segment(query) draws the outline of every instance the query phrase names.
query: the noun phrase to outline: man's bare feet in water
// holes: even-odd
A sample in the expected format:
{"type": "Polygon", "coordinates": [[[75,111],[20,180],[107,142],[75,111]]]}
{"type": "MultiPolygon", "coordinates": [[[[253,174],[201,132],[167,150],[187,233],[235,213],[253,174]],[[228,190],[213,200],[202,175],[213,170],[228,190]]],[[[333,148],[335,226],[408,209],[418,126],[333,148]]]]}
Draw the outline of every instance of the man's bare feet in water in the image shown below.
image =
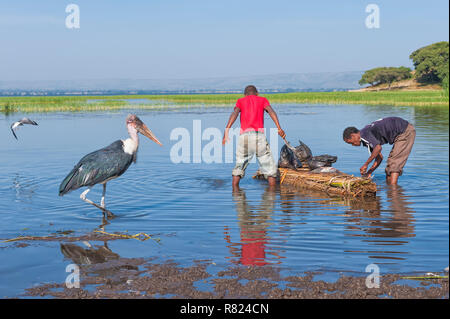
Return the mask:
{"type": "Polygon", "coordinates": [[[268,180],[269,190],[273,190],[275,189],[277,184],[276,179],[275,177],[268,177],[268,180]]]}
{"type": "MultiPolygon", "coordinates": [[[[236,191],[240,191],[239,184],[241,177],[239,176],[233,176],[232,182],[233,192],[236,191]]],[[[268,177],[268,180],[269,188],[273,189],[275,188],[277,184],[276,179],[275,177],[268,177]]]]}

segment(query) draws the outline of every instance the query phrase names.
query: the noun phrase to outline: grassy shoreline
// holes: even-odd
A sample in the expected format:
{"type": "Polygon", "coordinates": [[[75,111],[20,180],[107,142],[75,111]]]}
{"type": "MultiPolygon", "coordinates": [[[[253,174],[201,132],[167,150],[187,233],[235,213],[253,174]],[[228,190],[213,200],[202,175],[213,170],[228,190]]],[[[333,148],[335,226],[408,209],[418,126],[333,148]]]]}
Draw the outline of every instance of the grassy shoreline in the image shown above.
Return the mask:
{"type": "MultiPolygon", "coordinates": [[[[18,97],[0,97],[0,112],[6,113],[19,112],[46,112],[69,111],[88,111],[115,110],[131,108],[152,109],[167,109],[190,106],[233,106],[238,98],[243,96],[239,94],[191,94],[189,95],[123,95],[101,96],[58,96],[18,97]],[[131,103],[125,100],[134,100],[131,103]]],[[[393,91],[371,92],[310,92],[261,94],[269,99],[272,104],[282,104],[286,103],[299,104],[353,104],[376,105],[407,106],[430,106],[449,107],[449,97],[444,95],[442,90],[418,90],[416,91],[393,91]]]]}

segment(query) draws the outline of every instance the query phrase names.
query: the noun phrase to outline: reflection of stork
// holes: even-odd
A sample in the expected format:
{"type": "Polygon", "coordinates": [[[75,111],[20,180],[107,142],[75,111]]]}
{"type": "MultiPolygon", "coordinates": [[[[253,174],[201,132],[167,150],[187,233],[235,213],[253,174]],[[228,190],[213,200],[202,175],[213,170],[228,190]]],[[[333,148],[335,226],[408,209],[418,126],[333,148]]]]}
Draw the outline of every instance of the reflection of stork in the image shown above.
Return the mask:
{"type": "Polygon", "coordinates": [[[128,169],[132,162],[136,162],[137,153],[139,142],[138,133],[140,133],[162,146],[162,145],[145,124],[135,115],[129,115],[126,120],[127,127],[130,138],[123,140],[118,140],[106,147],[84,156],[62,182],[59,189],[59,195],[62,196],[67,193],[78,188],[87,186],[88,188],[79,197],[86,202],[91,204],[100,209],[107,215],[112,216],[112,213],[105,209],[105,203],[106,183],[111,180],[120,176],[128,169]],[[100,206],[97,204],[86,198],[86,195],[95,184],[103,184],[103,192],[100,206]]]}
{"type": "Polygon", "coordinates": [[[11,130],[13,134],[13,136],[17,139],[18,139],[15,133],[15,132],[19,127],[25,125],[23,124],[38,125],[36,122],[31,120],[27,118],[23,118],[22,120],[14,122],[11,126],[11,130]]]}
{"type": "Polygon", "coordinates": [[[106,242],[105,241],[103,246],[97,246],[97,248],[92,247],[88,242],[83,242],[87,247],[87,249],[74,244],[60,244],[60,248],[62,253],[65,257],[69,258],[75,263],[79,265],[88,265],[106,262],[107,260],[114,259],[118,259],[120,256],[110,250],[106,242]]]}

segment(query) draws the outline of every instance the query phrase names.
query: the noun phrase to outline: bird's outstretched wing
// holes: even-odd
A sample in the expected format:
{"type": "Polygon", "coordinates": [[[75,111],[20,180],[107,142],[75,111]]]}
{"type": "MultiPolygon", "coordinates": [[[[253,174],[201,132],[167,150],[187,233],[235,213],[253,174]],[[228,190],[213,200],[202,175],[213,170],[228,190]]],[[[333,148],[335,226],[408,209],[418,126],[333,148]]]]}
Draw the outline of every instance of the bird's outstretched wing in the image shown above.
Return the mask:
{"type": "Polygon", "coordinates": [[[15,122],[11,124],[11,128],[10,126],[13,135],[16,139],[17,140],[18,140],[17,136],[15,133],[15,132],[19,127],[25,125],[23,124],[38,125],[35,121],[31,120],[28,118],[23,118],[22,120],[18,121],[15,122]]]}
{"type": "Polygon", "coordinates": [[[36,122],[28,118],[22,118],[24,119],[20,120],[20,123],[24,124],[37,125],[39,125],[36,122]]]}
{"type": "Polygon", "coordinates": [[[15,131],[20,124],[19,122],[15,122],[11,125],[10,129],[11,127],[11,131],[16,140],[18,140],[17,135],[16,136],[15,131]]]}
{"type": "Polygon", "coordinates": [[[59,190],[59,195],[61,196],[73,190],[86,186],[92,186],[96,184],[102,183],[110,179],[118,177],[125,172],[133,161],[133,156],[124,152],[123,149],[123,142],[119,140],[104,148],[96,151],[95,151],[83,157],[61,183],[59,190]]]}

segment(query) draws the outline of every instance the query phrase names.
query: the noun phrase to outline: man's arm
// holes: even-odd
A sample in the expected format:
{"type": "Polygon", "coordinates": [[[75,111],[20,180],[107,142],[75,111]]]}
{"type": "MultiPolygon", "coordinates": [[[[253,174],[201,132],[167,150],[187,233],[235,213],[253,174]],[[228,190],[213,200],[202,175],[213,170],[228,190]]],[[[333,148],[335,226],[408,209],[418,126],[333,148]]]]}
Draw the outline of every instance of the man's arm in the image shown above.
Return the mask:
{"type": "Polygon", "coordinates": [[[374,162],[371,168],[367,171],[367,175],[371,175],[379,166],[383,160],[383,157],[381,153],[378,153],[380,154],[376,157],[374,162]]]}
{"type": "Polygon", "coordinates": [[[230,116],[227,124],[225,130],[222,143],[224,146],[228,140],[228,138],[229,130],[236,120],[239,115],[240,111],[241,110],[237,107],[235,107],[234,110],[230,116]]]}
{"type": "Polygon", "coordinates": [[[270,105],[266,107],[265,110],[269,115],[274,122],[278,129],[278,134],[283,138],[285,138],[286,134],[285,133],[281,128],[280,124],[279,123],[278,117],[276,113],[270,105]]]}
{"type": "Polygon", "coordinates": [[[381,163],[382,158],[381,152],[382,148],[380,144],[379,144],[375,146],[371,154],[371,155],[365,163],[360,169],[361,176],[362,175],[366,175],[366,172],[369,165],[374,159],[377,159],[377,160],[373,165],[371,168],[370,172],[373,172],[381,163]],[[378,159],[380,159],[381,159],[379,162],[378,159]],[[379,157],[380,155],[381,157],[381,158],[379,157]]]}

